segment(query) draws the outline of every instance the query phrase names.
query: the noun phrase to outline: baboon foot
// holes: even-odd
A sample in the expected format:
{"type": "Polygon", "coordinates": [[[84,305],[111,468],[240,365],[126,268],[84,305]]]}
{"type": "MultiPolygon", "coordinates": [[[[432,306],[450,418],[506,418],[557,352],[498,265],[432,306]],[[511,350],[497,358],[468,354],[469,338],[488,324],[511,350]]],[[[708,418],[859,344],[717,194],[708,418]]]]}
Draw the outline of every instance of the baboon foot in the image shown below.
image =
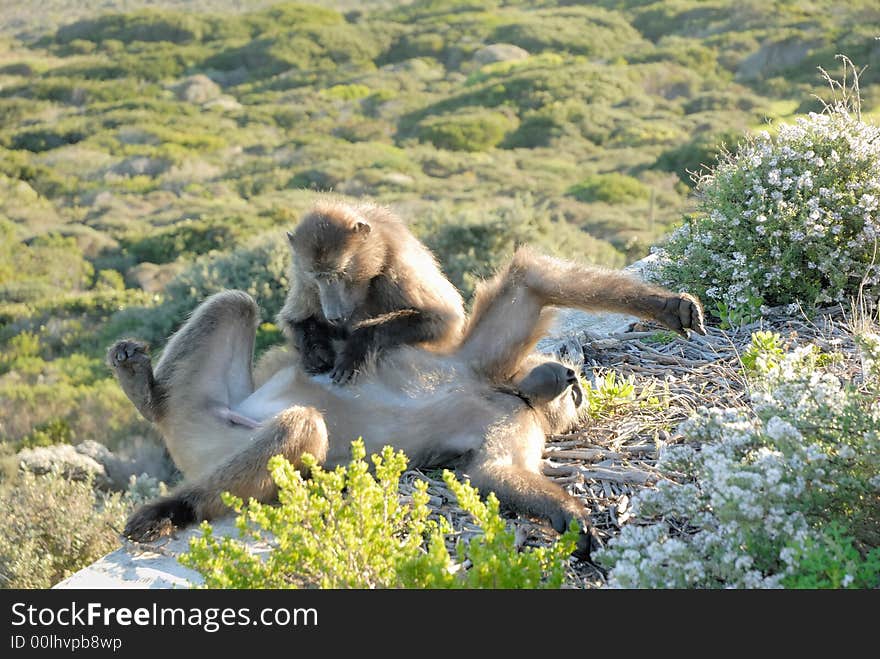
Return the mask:
{"type": "Polygon", "coordinates": [[[133,541],[142,542],[149,542],[171,534],[175,529],[189,525],[196,521],[195,511],[192,505],[184,500],[176,497],[166,497],[142,506],[130,516],[122,534],[133,541]]]}
{"type": "Polygon", "coordinates": [[[132,372],[142,370],[146,367],[150,367],[151,360],[148,347],[146,343],[139,341],[125,339],[118,341],[109,348],[107,355],[107,362],[113,370],[125,369],[132,372]]]}
{"type": "Polygon", "coordinates": [[[669,298],[664,302],[663,307],[657,319],[669,328],[686,337],[688,328],[702,335],[706,335],[702,306],[696,298],[686,293],[669,298]]]}

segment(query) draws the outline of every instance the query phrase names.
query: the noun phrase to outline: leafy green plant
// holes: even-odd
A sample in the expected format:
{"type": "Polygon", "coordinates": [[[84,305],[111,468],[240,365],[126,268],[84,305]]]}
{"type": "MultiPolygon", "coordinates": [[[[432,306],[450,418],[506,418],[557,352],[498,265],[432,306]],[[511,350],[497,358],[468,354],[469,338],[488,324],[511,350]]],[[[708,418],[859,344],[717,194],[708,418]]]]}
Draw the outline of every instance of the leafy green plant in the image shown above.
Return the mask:
{"type": "Polygon", "coordinates": [[[784,345],[781,337],[778,333],[766,331],[759,331],[752,334],[750,344],[740,357],[746,373],[752,375],[764,375],[774,368],[777,368],[785,354],[784,345]]]}
{"type": "Polygon", "coordinates": [[[677,230],[662,247],[658,277],[666,283],[684,286],[707,301],[715,301],[717,314],[728,320],[755,316],[762,304],[773,306],[800,302],[808,310],[822,304],[845,301],[859,292],[876,295],[880,273],[876,258],[877,249],[876,228],[880,219],[880,127],[861,120],[857,90],[829,106],[821,115],[813,113],[791,125],[782,125],[775,137],[765,131],[745,140],[736,154],[728,156],[698,184],[700,215],[677,230]]]}
{"type": "Polygon", "coordinates": [[[663,472],[689,475],[686,482],[661,481],[656,489],[643,491],[632,502],[638,524],[628,525],[596,556],[609,570],[610,584],[625,587],[877,587],[880,538],[880,447],[877,432],[876,383],[863,389],[824,370],[828,363],[813,344],[782,351],[781,338],[768,332],[756,336],[747,352],[752,363],[751,408],[701,409],[680,427],[686,443],[665,449],[657,465],[663,472]]]}
{"type": "Polygon", "coordinates": [[[806,538],[803,543],[792,546],[792,561],[798,565],[797,571],[785,577],[781,582],[786,588],[801,589],[836,588],[876,588],[880,579],[880,546],[863,553],[856,548],[854,539],[838,522],[831,522],[827,527],[819,529],[817,533],[806,538]]]}
{"type": "Polygon", "coordinates": [[[421,141],[429,142],[438,148],[467,151],[483,151],[500,144],[506,135],[517,127],[518,121],[508,114],[495,111],[481,110],[479,111],[466,111],[451,115],[429,118],[420,123],[418,135],[421,141]]]}
{"type": "Polygon", "coordinates": [[[225,494],[224,501],[238,513],[237,525],[243,537],[268,545],[269,551],[257,556],[239,539],[215,537],[209,524],[202,524],[203,536],[191,540],[190,550],[180,561],[204,574],[206,587],[243,588],[280,588],[318,586],[326,588],[515,588],[560,587],[577,535],[575,525],[551,548],[516,550],[513,534],[499,514],[499,503],[492,493],[484,504],[474,487],[459,482],[451,472],[444,472],[444,481],[483,533],[457,546],[458,565],[452,561],[446,545],[451,528],[445,517],[433,518],[428,507],[427,482],[417,481],[410,502],[401,502],[398,491],[400,477],[406,467],[406,456],[388,447],[371,459],[375,475],[371,474],[362,440],[352,443],[352,461],[331,471],[323,470],[310,455],[302,460],[311,473],[308,481],[280,455],[270,460],[270,472],[279,489],[280,507],[250,502],[225,494]],[[467,560],[473,565],[466,569],[463,564],[467,560]]]}
{"type": "Polygon", "coordinates": [[[568,194],[581,201],[587,202],[600,201],[613,204],[624,203],[647,198],[650,190],[636,178],[618,173],[609,173],[590,176],[571,188],[568,194]]]}
{"type": "Polygon", "coordinates": [[[47,588],[117,547],[119,530],[123,527],[129,504],[123,495],[96,493],[89,481],[71,481],[56,473],[38,476],[25,472],[16,476],[14,482],[5,484],[0,496],[0,506],[4,512],[0,517],[0,588],[47,588]]]}
{"type": "Polygon", "coordinates": [[[636,398],[635,384],[632,376],[621,377],[614,371],[608,371],[601,375],[597,375],[593,384],[586,380],[581,380],[582,387],[586,395],[589,408],[590,415],[597,418],[607,416],[634,402],[636,398]]]}

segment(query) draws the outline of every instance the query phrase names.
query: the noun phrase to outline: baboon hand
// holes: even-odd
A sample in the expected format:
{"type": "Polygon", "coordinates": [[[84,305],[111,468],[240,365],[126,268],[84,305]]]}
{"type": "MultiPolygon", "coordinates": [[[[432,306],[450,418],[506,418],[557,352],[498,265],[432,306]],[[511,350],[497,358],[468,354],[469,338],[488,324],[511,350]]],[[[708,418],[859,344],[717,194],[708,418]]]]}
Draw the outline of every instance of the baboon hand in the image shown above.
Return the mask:
{"type": "Polygon", "coordinates": [[[110,367],[115,370],[124,368],[130,371],[135,371],[149,365],[150,361],[149,351],[146,343],[128,339],[118,341],[109,348],[107,355],[107,362],[110,367]]]}
{"type": "Polygon", "coordinates": [[[302,364],[305,371],[311,375],[316,375],[328,372],[334,367],[335,355],[332,345],[328,342],[315,342],[307,349],[303,351],[302,358],[302,364]]]}
{"type": "Polygon", "coordinates": [[[134,541],[141,542],[149,542],[171,534],[176,528],[185,526],[195,521],[195,512],[190,504],[180,498],[168,497],[143,505],[129,517],[123,532],[124,536],[134,541]]]}
{"type": "Polygon", "coordinates": [[[360,341],[350,340],[338,356],[333,370],[330,375],[333,382],[340,385],[355,381],[366,359],[366,347],[360,341]]]}
{"type": "Polygon", "coordinates": [[[662,309],[658,315],[657,320],[684,337],[687,337],[687,330],[692,330],[701,335],[706,334],[702,307],[698,299],[688,294],[683,293],[671,296],[664,301],[662,309]]]}

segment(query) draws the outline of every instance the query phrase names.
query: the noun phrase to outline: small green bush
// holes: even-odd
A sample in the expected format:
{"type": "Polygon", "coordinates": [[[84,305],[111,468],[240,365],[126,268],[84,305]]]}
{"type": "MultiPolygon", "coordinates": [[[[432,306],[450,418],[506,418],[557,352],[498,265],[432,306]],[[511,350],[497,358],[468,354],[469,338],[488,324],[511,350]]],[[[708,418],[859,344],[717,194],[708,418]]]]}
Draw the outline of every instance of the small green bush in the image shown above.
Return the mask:
{"type": "Polygon", "coordinates": [[[237,524],[242,536],[268,544],[271,548],[264,556],[253,555],[239,539],[214,537],[209,523],[202,524],[203,536],[191,540],[189,553],[181,556],[181,562],[203,574],[208,588],[294,588],[298,587],[353,588],[560,588],[577,533],[574,526],[551,548],[516,550],[513,534],[499,515],[499,503],[492,493],[484,504],[473,487],[458,482],[450,472],[444,472],[444,481],[483,533],[457,546],[458,565],[453,562],[445,544],[451,528],[444,517],[432,518],[428,506],[427,482],[418,480],[410,503],[401,503],[398,492],[399,480],[406,467],[406,456],[388,447],[371,458],[376,476],[371,475],[362,440],[352,443],[352,460],[348,466],[325,472],[309,455],[303,460],[312,474],[308,481],[280,455],[270,460],[270,472],[279,489],[280,508],[251,501],[247,503],[226,494],[223,499],[239,513],[237,524]],[[473,564],[468,569],[462,565],[466,559],[473,564]]]}
{"type": "Polygon", "coordinates": [[[446,275],[467,298],[480,280],[490,276],[511,257],[516,247],[527,244],[555,256],[571,258],[609,267],[622,267],[625,257],[609,243],[599,239],[569,223],[548,208],[547,203],[536,203],[529,195],[516,197],[513,204],[479,213],[461,212],[453,216],[441,209],[425,215],[414,228],[438,258],[446,275]]]}
{"type": "Polygon", "coordinates": [[[689,185],[715,167],[723,156],[723,149],[727,149],[731,153],[735,153],[737,145],[741,138],[741,133],[729,131],[721,133],[703,134],[686,143],[664,151],[654,163],[657,168],[677,174],[680,180],[689,185]]]}
{"type": "MultiPolygon", "coordinates": [[[[874,588],[880,586],[880,440],[878,434],[877,381],[867,378],[862,387],[838,379],[822,366],[828,362],[813,344],[783,351],[780,336],[762,332],[755,336],[746,354],[750,368],[751,409],[701,409],[680,427],[686,443],[663,450],[658,466],[663,472],[688,475],[687,482],[660,481],[656,489],[642,491],[633,502],[639,524],[629,524],[596,557],[609,571],[609,583],[620,587],[746,587],[851,587],[874,588]]],[[[858,340],[869,345],[871,354],[880,354],[880,338],[868,332],[858,340]]]]}
{"type": "Polygon", "coordinates": [[[517,127],[519,121],[503,112],[484,110],[458,112],[454,114],[428,118],[419,123],[418,134],[420,141],[429,142],[437,148],[466,151],[483,151],[500,144],[507,134],[517,127]]]}
{"type": "Polygon", "coordinates": [[[880,222],[880,128],[859,120],[846,105],[835,105],[822,114],[812,114],[793,125],[783,125],[775,138],[765,132],[746,140],[735,155],[727,158],[708,176],[699,181],[699,214],[672,234],[660,251],[663,258],[657,274],[662,282],[683,287],[700,296],[716,316],[735,314],[746,320],[757,316],[763,304],[774,306],[799,302],[808,310],[818,305],[846,301],[859,292],[875,297],[880,289],[880,268],[876,261],[880,222]]]}
{"type": "Polygon", "coordinates": [[[645,199],[649,196],[650,192],[649,188],[633,177],[618,173],[592,175],[570,189],[567,193],[582,202],[594,202],[598,201],[613,204],[620,204],[645,199]]]}
{"type": "Polygon", "coordinates": [[[6,483],[0,497],[0,567],[0,588],[47,588],[119,546],[118,534],[123,527],[130,505],[124,496],[96,493],[89,481],[75,482],[53,473],[38,477],[26,472],[18,475],[12,483],[6,483]]]}

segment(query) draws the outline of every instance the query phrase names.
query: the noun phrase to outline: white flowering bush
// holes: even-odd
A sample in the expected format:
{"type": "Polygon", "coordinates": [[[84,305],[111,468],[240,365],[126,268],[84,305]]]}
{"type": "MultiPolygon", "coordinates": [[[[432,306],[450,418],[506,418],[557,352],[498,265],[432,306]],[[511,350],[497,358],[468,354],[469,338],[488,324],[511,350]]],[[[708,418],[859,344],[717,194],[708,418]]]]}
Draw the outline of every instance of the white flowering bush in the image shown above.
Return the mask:
{"type": "Polygon", "coordinates": [[[691,480],[682,484],[667,480],[639,495],[634,502],[635,523],[630,524],[596,556],[609,570],[609,584],[620,587],[859,587],[880,587],[880,388],[843,382],[822,368],[824,361],[815,346],[806,346],[778,354],[781,339],[764,335],[753,340],[752,352],[771,351],[770,355],[755,354],[752,409],[702,409],[681,427],[687,443],[663,451],[658,468],[670,475],[687,475],[691,480]]]}
{"type": "Polygon", "coordinates": [[[765,132],[747,138],[734,155],[729,156],[698,183],[699,210],[658,249],[663,257],[656,276],[666,285],[683,285],[700,297],[714,315],[731,324],[756,317],[762,305],[774,306],[799,302],[805,307],[844,301],[855,295],[864,279],[864,292],[875,297],[880,291],[880,254],[875,253],[880,227],[880,127],[863,122],[842,102],[819,114],[813,113],[791,125],[782,125],[775,137],[765,132]]]}

